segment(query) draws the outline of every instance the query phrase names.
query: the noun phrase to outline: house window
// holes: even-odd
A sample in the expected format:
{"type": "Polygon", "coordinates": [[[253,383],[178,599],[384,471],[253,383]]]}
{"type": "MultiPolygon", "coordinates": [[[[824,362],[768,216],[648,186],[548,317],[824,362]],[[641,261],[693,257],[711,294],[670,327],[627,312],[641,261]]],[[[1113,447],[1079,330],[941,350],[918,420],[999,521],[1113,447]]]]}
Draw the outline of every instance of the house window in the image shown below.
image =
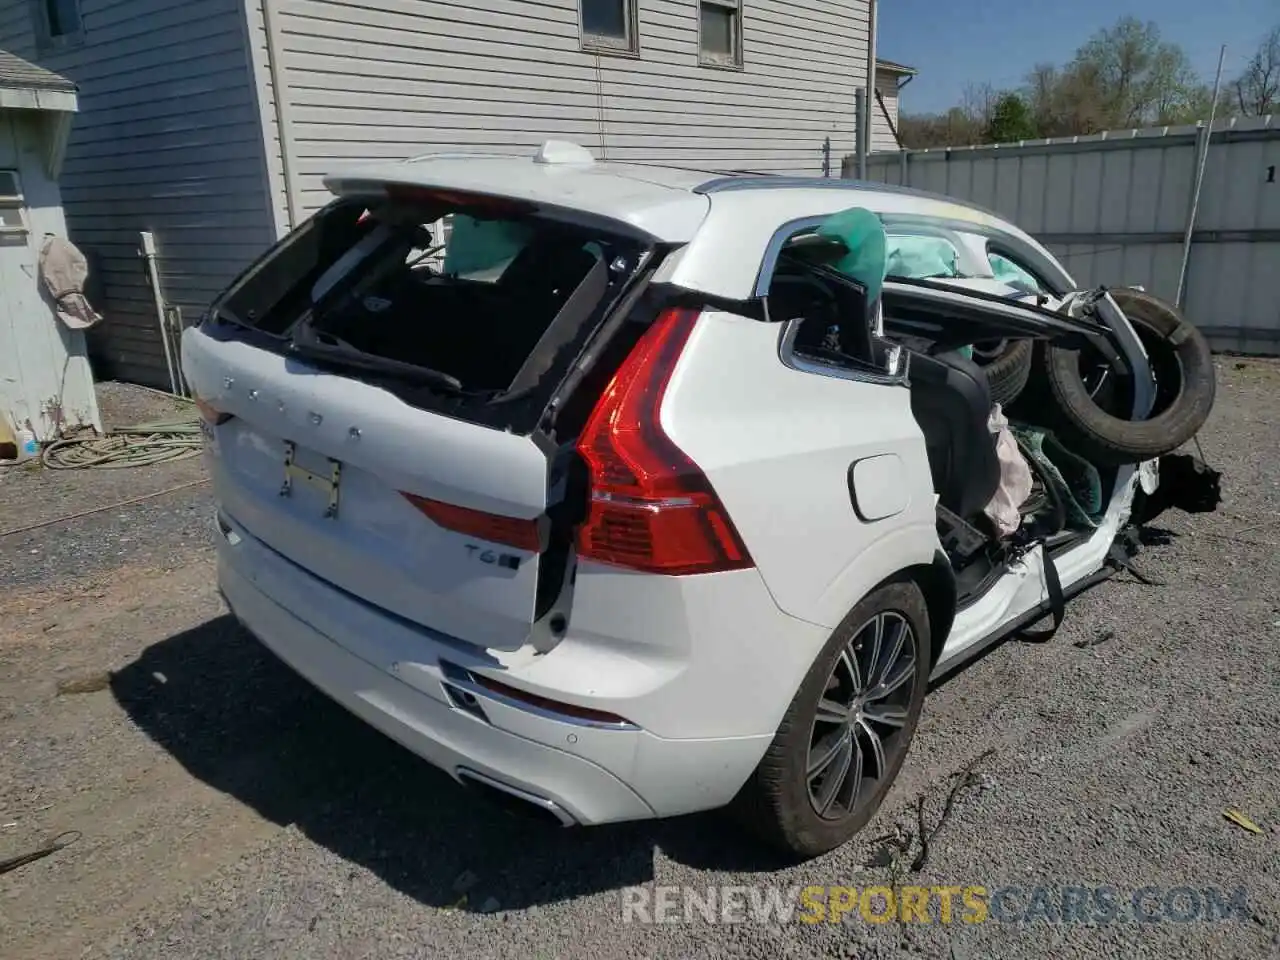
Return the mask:
{"type": "Polygon", "coordinates": [[[637,0],[580,0],[580,21],[583,46],[591,49],[627,53],[638,52],[637,0]]]}
{"type": "Polygon", "coordinates": [[[79,0],[44,0],[50,36],[55,38],[78,34],[81,30],[81,23],[79,7],[79,0]]]}
{"type": "Polygon", "coordinates": [[[700,0],[699,9],[700,61],[707,65],[727,67],[742,66],[741,0],[700,0]]]}
{"type": "Polygon", "coordinates": [[[23,198],[17,172],[0,169],[0,235],[25,233],[26,228],[22,216],[23,198]]]}
{"type": "Polygon", "coordinates": [[[31,0],[39,48],[46,50],[78,42],[84,33],[80,10],[80,0],[31,0]]]}

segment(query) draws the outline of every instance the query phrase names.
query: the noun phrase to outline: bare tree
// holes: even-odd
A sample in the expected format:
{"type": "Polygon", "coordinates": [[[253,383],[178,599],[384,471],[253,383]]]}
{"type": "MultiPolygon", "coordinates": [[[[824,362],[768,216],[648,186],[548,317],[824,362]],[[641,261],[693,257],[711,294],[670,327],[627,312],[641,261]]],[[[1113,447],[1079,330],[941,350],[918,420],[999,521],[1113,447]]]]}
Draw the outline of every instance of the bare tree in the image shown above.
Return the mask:
{"type": "Polygon", "coordinates": [[[1280,24],[1270,30],[1240,76],[1233,84],[1240,112],[1245,115],[1264,116],[1280,109],[1280,24]]]}
{"type": "Polygon", "coordinates": [[[973,122],[976,127],[983,129],[989,124],[1000,95],[989,83],[974,84],[970,83],[965,88],[961,102],[961,109],[973,122]]]}

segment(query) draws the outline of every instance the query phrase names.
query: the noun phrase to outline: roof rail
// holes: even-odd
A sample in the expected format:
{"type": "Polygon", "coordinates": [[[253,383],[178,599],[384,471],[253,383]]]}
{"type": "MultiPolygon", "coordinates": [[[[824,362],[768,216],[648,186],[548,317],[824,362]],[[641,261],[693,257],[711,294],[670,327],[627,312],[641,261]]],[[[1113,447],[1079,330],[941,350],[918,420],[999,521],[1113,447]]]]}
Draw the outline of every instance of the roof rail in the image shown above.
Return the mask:
{"type": "Polygon", "coordinates": [[[757,176],[729,176],[709,181],[694,188],[694,193],[711,194],[759,189],[822,189],[867,192],[891,193],[947,202],[986,214],[999,217],[997,213],[974,203],[925,190],[886,183],[816,176],[806,177],[771,175],[757,176]]]}

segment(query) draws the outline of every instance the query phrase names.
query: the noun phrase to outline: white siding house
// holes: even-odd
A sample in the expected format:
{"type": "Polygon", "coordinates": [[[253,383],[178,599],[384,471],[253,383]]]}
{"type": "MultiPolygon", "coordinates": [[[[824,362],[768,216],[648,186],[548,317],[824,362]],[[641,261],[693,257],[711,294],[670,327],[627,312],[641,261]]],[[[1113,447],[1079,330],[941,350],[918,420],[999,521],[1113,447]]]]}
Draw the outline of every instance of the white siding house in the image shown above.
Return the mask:
{"type": "Polygon", "coordinates": [[[40,442],[55,439],[62,431],[84,426],[101,428],[83,331],[69,327],[59,320],[56,304],[45,289],[39,261],[46,237],[68,237],[57,180],[62,165],[68,129],[77,107],[76,86],[64,78],[0,50],[0,434],[29,429],[40,442]]]}
{"type": "MultiPolygon", "coordinates": [[[[167,386],[156,308],[136,256],[139,230],[154,232],[164,296],[192,322],[214,294],[261,248],[326,202],[321,177],[348,164],[453,149],[529,150],[548,138],[575,140],[604,160],[837,176],[842,158],[856,149],[856,95],[867,74],[869,0],[374,0],[0,0],[0,45],[66,74],[81,87],[81,113],[70,142],[65,183],[67,216],[74,240],[96,260],[103,280],[102,311],[108,316],[96,345],[103,373],[167,386]]],[[[883,99],[895,113],[898,74],[885,78],[883,99]]],[[[887,124],[873,124],[875,148],[894,143],[887,124]]]]}

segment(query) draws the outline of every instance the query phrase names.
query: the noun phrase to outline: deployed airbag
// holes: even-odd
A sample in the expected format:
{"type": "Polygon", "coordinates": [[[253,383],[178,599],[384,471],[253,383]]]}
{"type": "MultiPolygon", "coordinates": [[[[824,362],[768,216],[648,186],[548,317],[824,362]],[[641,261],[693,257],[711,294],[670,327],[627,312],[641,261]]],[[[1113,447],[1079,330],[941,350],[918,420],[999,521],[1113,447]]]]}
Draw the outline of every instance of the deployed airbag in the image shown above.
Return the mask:
{"type": "Polygon", "coordinates": [[[1000,482],[994,495],[984,510],[985,515],[991,520],[1000,537],[1012,536],[1022,524],[1021,508],[1032,492],[1032,476],[1030,468],[1019,450],[1017,441],[999,404],[994,404],[988,425],[995,439],[997,456],[1000,467],[1000,482]]]}

